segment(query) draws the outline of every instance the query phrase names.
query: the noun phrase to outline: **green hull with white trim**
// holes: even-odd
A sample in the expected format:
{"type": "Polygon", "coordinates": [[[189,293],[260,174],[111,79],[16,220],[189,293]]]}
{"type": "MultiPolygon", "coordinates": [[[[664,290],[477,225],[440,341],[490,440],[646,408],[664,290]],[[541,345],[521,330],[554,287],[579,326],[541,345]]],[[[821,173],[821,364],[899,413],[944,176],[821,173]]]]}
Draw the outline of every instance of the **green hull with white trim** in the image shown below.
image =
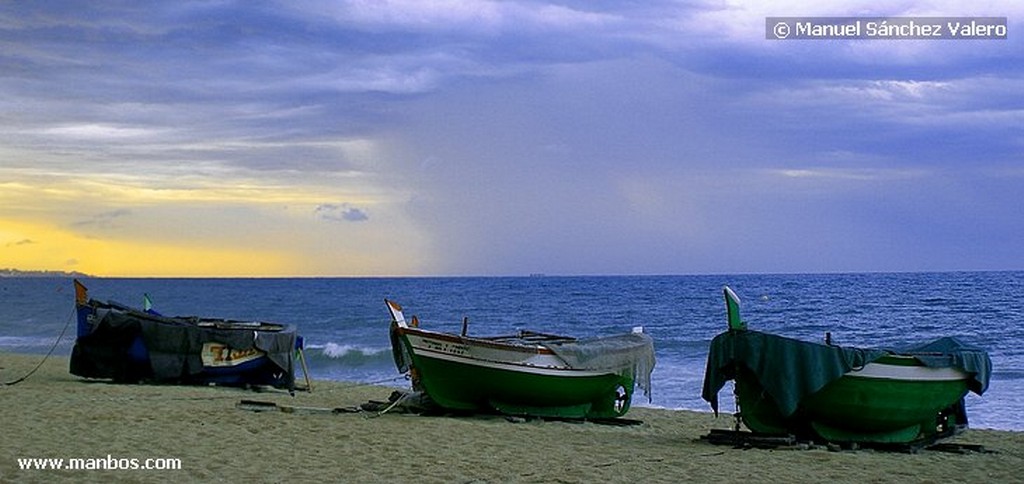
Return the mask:
{"type": "Polygon", "coordinates": [[[724,290],[729,330],[715,337],[711,342],[702,396],[718,411],[717,394],[727,380],[734,380],[739,419],[752,431],[765,434],[786,434],[833,442],[902,444],[931,440],[953,433],[967,423],[963,400],[969,390],[981,395],[987,388],[992,362],[984,350],[965,345],[954,338],[943,338],[898,352],[876,349],[864,349],[807,342],[750,330],[739,316],[739,298],[727,286],[724,290]]]}
{"type": "MultiPolygon", "coordinates": [[[[819,391],[802,399],[796,412],[788,417],[783,416],[772,398],[749,371],[743,371],[736,380],[737,403],[740,409],[740,416],[746,426],[756,432],[774,434],[816,435],[827,441],[840,442],[906,443],[922,438],[928,438],[955,426],[955,419],[948,410],[962,399],[968,391],[965,374],[961,379],[941,381],[926,381],[862,378],[847,375],[835,380],[819,391]]],[[[878,365],[886,365],[886,361],[877,361],[878,365]]]]}
{"type": "Polygon", "coordinates": [[[524,370],[501,369],[416,355],[415,351],[412,357],[413,365],[418,371],[421,385],[433,401],[445,409],[479,412],[496,412],[512,415],[571,418],[611,418],[623,416],[629,409],[633,391],[633,380],[613,373],[583,376],[537,375],[524,370]]]}
{"type": "Polygon", "coordinates": [[[400,306],[391,301],[386,301],[392,316],[391,338],[397,368],[411,375],[414,390],[421,390],[440,407],[454,411],[497,413],[510,415],[583,419],[603,419],[623,416],[630,408],[635,385],[649,391],[650,374],[654,364],[653,340],[638,327],[631,333],[587,340],[523,331],[516,335],[496,337],[467,337],[465,323],[462,336],[420,329],[416,318],[407,323],[400,306]]]}

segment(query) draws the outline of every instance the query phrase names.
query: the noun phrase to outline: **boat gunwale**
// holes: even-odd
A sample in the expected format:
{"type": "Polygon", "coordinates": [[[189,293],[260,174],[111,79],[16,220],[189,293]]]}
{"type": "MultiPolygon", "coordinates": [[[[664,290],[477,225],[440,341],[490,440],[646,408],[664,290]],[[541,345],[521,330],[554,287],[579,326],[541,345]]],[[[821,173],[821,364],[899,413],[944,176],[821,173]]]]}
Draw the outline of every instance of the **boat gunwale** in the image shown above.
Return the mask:
{"type": "Polygon", "coordinates": [[[521,344],[491,340],[477,337],[464,336],[412,327],[402,327],[400,326],[395,329],[402,335],[412,334],[427,339],[441,340],[446,342],[462,344],[523,353],[550,355],[556,355],[553,351],[537,343],[521,344]]]}
{"type": "Polygon", "coordinates": [[[968,380],[971,375],[960,369],[949,367],[929,367],[922,364],[914,365],[896,365],[876,361],[868,363],[862,367],[846,373],[842,376],[847,377],[913,382],[932,382],[968,380]]]}
{"type": "Polygon", "coordinates": [[[521,373],[528,373],[539,376],[549,376],[583,378],[619,374],[614,368],[603,369],[579,369],[566,366],[544,366],[526,363],[503,361],[473,357],[461,356],[420,347],[414,347],[416,355],[422,358],[430,358],[472,366],[521,373]]]}
{"type": "Polygon", "coordinates": [[[113,301],[102,301],[90,298],[87,303],[76,303],[76,309],[89,308],[94,316],[99,308],[130,315],[134,317],[156,323],[180,326],[193,326],[203,329],[211,329],[229,331],[255,331],[276,333],[281,332],[287,332],[294,329],[294,325],[285,324],[254,320],[246,320],[215,318],[195,316],[165,316],[144,311],[113,301]]]}
{"type": "MultiPolygon", "coordinates": [[[[485,337],[462,336],[450,333],[423,329],[418,327],[405,326],[399,326],[395,329],[402,335],[413,334],[422,338],[441,340],[447,342],[507,351],[513,351],[531,354],[558,356],[556,352],[552,350],[542,342],[519,342],[503,341],[499,338],[517,339],[517,336],[507,336],[485,337]]],[[[557,338],[562,340],[554,340],[549,344],[557,345],[565,343],[579,343],[577,339],[571,337],[545,334],[546,337],[557,338]]],[[[606,350],[612,353],[629,352],[629,348],[614,348],[606,350]]]]}

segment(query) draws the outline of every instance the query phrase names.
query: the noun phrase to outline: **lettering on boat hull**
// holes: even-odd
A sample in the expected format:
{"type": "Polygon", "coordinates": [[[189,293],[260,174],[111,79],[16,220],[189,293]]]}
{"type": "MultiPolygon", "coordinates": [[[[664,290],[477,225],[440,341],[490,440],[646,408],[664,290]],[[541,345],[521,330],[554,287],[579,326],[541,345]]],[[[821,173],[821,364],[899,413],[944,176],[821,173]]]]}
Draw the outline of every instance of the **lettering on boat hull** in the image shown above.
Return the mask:
{"type": "Polygon", "coordinates": [[[256,360],[265,356],[264,352],[253,348],[249,349],[233,349],[224,344],[212,342],[203,344],[201,355],[202,362],[205,367],[233,367],[248,362],[256,360]]]}

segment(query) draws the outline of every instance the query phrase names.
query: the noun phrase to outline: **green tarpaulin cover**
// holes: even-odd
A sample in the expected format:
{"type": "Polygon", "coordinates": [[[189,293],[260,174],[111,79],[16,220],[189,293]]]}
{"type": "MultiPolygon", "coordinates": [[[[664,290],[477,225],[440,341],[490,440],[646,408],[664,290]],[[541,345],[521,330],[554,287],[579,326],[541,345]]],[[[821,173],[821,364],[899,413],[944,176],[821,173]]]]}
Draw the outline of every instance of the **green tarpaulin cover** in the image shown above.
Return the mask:
{"type": "Polygon", "coordinates": [[[826,385],[846,373],[888,354],[912,355],[928,367],[954,367],[973,375],[969,385],[970,390],[980,395],[987,389],[991,371],[991,361],[986,351],[966,345],[955,338],[946,337],[898,351],[835,346],[807,342],[750,330],[724,332],[713,339],[709,349],[702,396],[718,414],[718,393],[727,381],[736,378],[737,364],[752,371],[764,389],[776,402],[783,416],[793,415],[803,398],[820,390],[826,385]]]}

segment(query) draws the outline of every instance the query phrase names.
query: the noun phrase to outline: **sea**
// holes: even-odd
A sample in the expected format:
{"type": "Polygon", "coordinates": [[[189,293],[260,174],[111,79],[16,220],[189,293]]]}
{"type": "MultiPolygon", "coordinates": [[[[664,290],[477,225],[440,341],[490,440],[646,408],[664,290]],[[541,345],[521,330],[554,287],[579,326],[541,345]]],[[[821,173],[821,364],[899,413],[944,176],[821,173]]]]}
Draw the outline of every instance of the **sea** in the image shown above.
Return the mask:
{"type": "MultiPolygon", "coordinates": [[[[834,343],[848,346],[896,349],[950,335],[988,351],[993,363],[990,386],[984,395],[969,394],[966,400],[970,426],[1024,432],[1024,272],[993,272],[776,274],[646,276],[584,276],[335,278],[82,278],[92,298],[141,307],[145,293],[161,314],[266,321],[297,325],[304,340],[312,378],[408,388],[409,382],[395,370],[388,335],[389,317],[384,298],[401,303],[407,317],[417,315],[423,328],[451,332],[461,331],[463,318],[468,318],[468,334],[484,336],[512,333],[521,329],[583,337],[623,333],[639,325],[654,338],[656,358],[650,401],[638,391],[634,397],[634,406],[711,411],[700,395],[711,338],[727,329],[722,286],[730,286],[742,299],[742,314],[749,328],[810,341],[821,341],[829,332],[834,343]]],[[[44,356],[52,347],[55,355],[69,356],[75,336],[73,280],[61,277],[0,277],[0,350],[44,356]]],[[[736,409],[730,383],[719,394],[725,418],[736,409]]],[[[5,381],[18,376],[0,372],[5,381]]]]}

